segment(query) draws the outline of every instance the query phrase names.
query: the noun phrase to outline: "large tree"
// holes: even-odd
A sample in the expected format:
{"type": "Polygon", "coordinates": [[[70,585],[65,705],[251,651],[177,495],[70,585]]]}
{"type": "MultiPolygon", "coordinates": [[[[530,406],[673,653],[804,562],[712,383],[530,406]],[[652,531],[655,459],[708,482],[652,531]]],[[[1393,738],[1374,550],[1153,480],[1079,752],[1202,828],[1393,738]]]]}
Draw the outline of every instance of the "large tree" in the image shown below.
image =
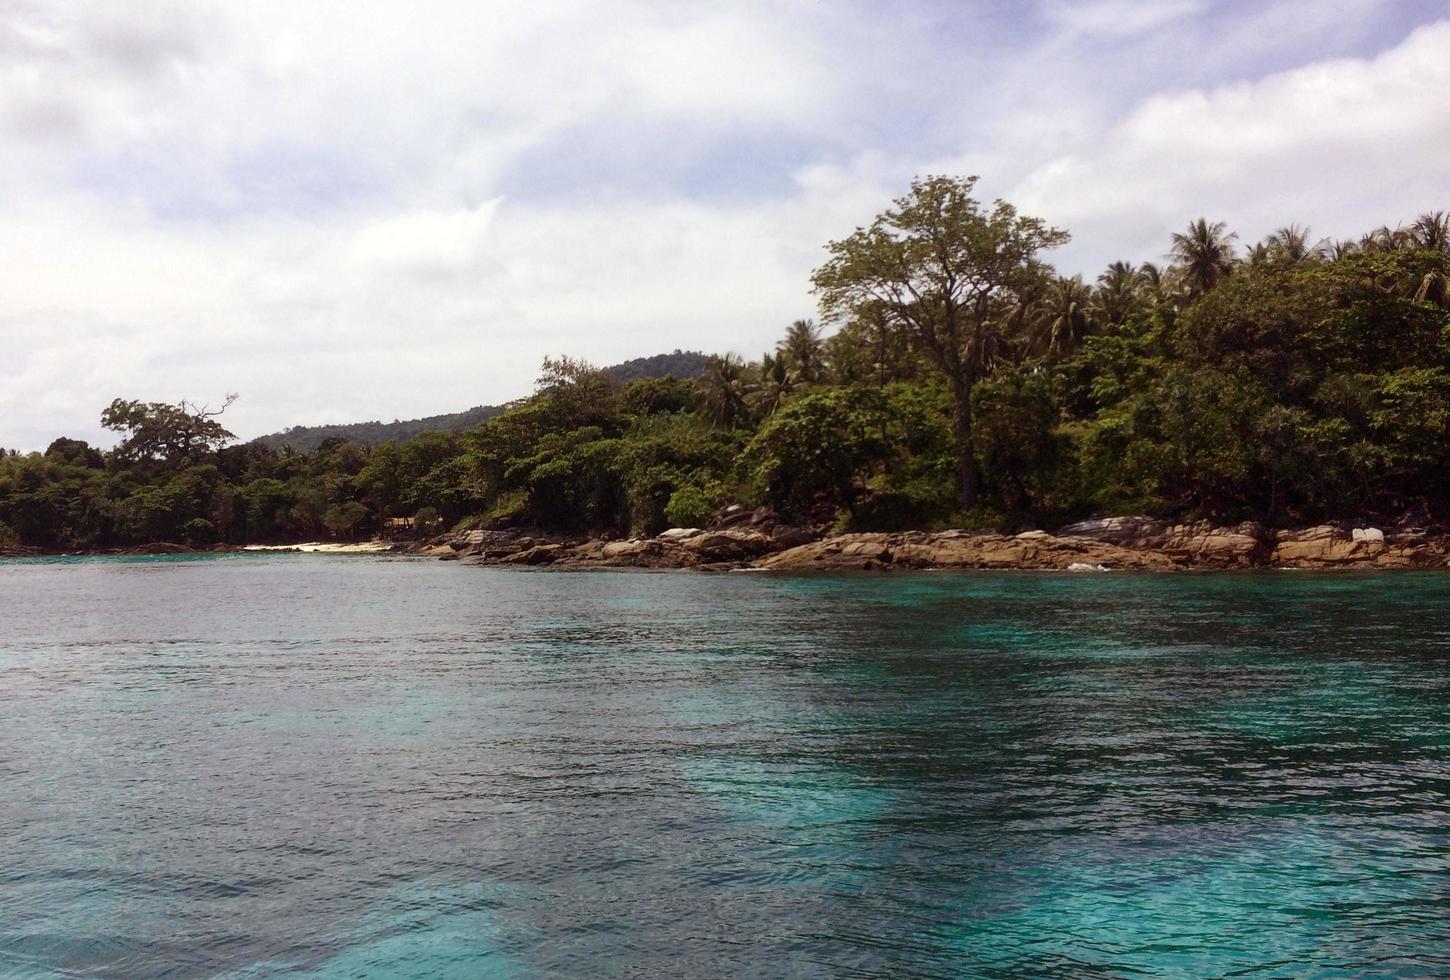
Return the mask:
{"type": "Polygon", "coordinates": [[[103,411],[101,426],[127,435],[114,451],[119,459],[129,462],[151,460],[192,463],[202,455],[216,451],[235,437],[217,420],[238,397],[229,393],[218,410],[184,401],[176,403],[149,403],[116,399],[103,411]]]}
{"type": "Polygon", "coordinates": [[[827,246],[831,257],[811,277],[825,317],[840,322],[870,312],[909,334],[950,382],[953,396],[953,427],[957,443],[957,474],[962,504],[969,509],[977,504],[979,477],[972,439],[971,391],[975,383],[989,373],[1002,346],[1002,331],[1020,297],[1037,289],[1048,272],[1036,258],[1039,252],[1066,242],[1068,233],[1021,214],[1000,199],[987,208],[972,196],[978,179],[934,176],[914,180],[909,191],[867,226],[827,246]]]}

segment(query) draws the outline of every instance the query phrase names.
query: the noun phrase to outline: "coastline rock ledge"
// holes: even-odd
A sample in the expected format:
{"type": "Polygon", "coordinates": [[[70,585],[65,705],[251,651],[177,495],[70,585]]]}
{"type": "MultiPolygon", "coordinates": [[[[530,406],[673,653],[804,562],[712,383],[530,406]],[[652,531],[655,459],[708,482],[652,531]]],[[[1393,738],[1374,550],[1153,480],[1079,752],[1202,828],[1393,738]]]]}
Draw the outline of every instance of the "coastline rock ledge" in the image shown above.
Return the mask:
{"type": "Polygon", "coordinates": [[[622,540],[545,538],[513,530],[473,530],[419,544],[417,551],[444,559],[480,564],[586,569],[595,568],[815,571],[862,571],[948,569],[1159,570],[1286,568],[1445,568],[1450,557],[1450,533],[1432,533],[1420,528],[1388,530],[1368,526],[1324,525],[1294,530],[1275,530],[1253,522],[1225,527],[1204,523],[1174,524],[1145,517],[1116,517],[1070,525],[1053,534],[1038,529],[1016,534],[961,531],[839,534],[818,537],[797,526],[736,526],[711,529],[675,528],[653,537],[622,540]]]}

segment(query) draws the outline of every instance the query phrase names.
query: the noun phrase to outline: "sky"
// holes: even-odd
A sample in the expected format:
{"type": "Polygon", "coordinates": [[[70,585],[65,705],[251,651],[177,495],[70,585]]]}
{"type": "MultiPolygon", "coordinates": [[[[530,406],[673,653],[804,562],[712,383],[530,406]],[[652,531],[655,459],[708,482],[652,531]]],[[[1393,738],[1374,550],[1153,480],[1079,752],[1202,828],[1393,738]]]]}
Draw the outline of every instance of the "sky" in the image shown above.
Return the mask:
{"type": "Polygon", "coordinates": [[[129,0],[124,4],[39,0],[0,0],[0,447],[36,451],[61,434],[111,445],[97,419],[113,398],[212,403],[239,392],[225,421],[243,439],[292,425],[419,417],[526,395],[545,355],[567,353],[602,364],[682,348],[757,356],[796,318],[815,314],[808,278],[828,242],[867,222],[921,174],[980,175],[979,191],[1072,231],[1073,242],[1049,256],[1062,272],[1094,276],[1110,260],[1161,260],[1171,233],[1202,214],[1253,241],[1292,221],[1341,238],[1450,204],[1450,0],[610,0],[335,2],[328,0],[129,0]]]}

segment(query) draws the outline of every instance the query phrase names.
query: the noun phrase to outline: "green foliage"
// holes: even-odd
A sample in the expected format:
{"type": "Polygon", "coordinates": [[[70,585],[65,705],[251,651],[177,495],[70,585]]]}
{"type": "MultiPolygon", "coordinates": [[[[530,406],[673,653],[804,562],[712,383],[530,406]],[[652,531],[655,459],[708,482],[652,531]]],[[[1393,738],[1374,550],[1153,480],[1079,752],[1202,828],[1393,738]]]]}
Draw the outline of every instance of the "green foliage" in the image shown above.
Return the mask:
{"type": "Polygon", "coordinates": [[[673,491],[664,509],[666,519],[669,524],[676,527],[701,527],[707,524],[714,507],[714,500],[707,491],[695,486],[686,486],[673,491]]]}
{"type": "Polygon", "coordinates": [[[1179,264],[1166,268],[1117,262],[1095,280],[1057,277],[1034,256],[1065,236],[999,202],[986,208],[972,198],[973,182],[930,177],[858,233],[836,244],[813,280],[835,333],[824,339],[811,321],[798,320],[759,362],[678,353],[640,362],[638,378],[564,358],[546,360],[537,391],[465,432],[427,432],[372,447],[338,438],[318,438],[311,452],[233,444],[214,413],[188,405],[115,400],[101,418],[122,440],[108,453],[64,437],[40,453],[0,453],[0,546],[70,550],[172,540],[200,546],[363,536],[377,532],[389,518],[414,517],[421,530],[511,523],[552,532],[622,534],[704,525],[723,503],[769,504],[787,518],[820,528],[869,529],[1051,525],[1099,512],[1297,523],[1372,513],[1450,519],[1450,222],[1427,214],[1412,229],[1380,229],[1358,243],[1316,244],[1302,227],[1285,227],[1237,261],[1227,230],[1200,220],[1174,241],[1179,264]]]}

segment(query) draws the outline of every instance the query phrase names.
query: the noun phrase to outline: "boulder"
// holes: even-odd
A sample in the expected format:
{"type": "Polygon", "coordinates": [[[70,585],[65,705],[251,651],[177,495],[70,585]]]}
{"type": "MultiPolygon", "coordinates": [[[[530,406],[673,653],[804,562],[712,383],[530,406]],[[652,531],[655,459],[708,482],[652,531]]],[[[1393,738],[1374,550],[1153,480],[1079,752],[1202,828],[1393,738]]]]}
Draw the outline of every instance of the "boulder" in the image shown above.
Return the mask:
{"type": "Polygon", "coordinates": [[[861,570],[879,568],[892,559],[888,543],[889,536],[882,534],[846,534],[808,543],[770,555],[759,562],[759,567],[781,570],[861,570]]]}
{"type": "Polygon", "coordinates": [[[1251,567],[1262,563],[1272,552],[1272,534],[1261,525],[1250,522],[1231,527],[1220,527],[1201,522],[1196,524],[1175,526],[1168,530],[1160,546],[1165,554],[1185,564],[1215,567],[1251,567]]]}
{"type": "Polygon", "coordinates": [[[1281,532],[1272,555],[1273,563],[1283,566],[1308,567],[1319,565],[1334,565],[1371,562],[1387,550],[1384,534],[1376,529],[1373,536],[1367,535],[1364,528],[1357,535],[1329,524],[1292,531],[1281,532]]]}
{"type": "Polygon", "coordinates": [[[771,532],[771,542],[773,547],[777,549],[788,549],[811,543],[816,540],[816,536],[805,528],[793,526],[777,526],[771,532]]]}
{"type": "Polygon", "coordinates": [[[1169,527],[1166,522],[1145,516],[1123,516],[1091,520],[1069,525],[1059,530],[1058,537],[1072,537],[1106,542],[1123,546],[1141,546],[1160,540],[1169,527]]]}
{"type": "Polygon", "coordinates": [[[680,541],[700,535],[703,532],[698,528],[670,528],[657,535],[658,539],[666,541],[680,541]]]}
{"type": "Polygon", "coordinates": [[[757,531],[742,529],[725,530],[705,532],[682,541],[679,545],[704,562],[724,562],[744,560],[762,555],[776,549],[769,536],[757,531]]]}
{"type": "Polygon", "coordinates": [[[527,565],[533,566],[551,564],[564,555],[566,549],[564,545],[556,543],[547,543],[533,546],[521,551],[510,554],[500,559],[501,563],[527,565]]]}

